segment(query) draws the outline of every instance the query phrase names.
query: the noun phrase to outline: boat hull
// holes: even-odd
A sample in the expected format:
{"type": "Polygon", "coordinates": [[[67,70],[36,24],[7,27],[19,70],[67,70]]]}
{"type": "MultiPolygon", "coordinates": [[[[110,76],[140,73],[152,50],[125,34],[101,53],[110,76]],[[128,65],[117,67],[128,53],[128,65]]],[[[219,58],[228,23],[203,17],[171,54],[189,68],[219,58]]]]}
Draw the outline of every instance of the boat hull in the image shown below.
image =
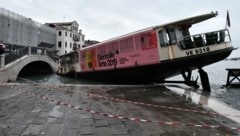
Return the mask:
{"type": "Polygon", "coordinates": [[[181,73],[181,70],[188,69],[189,69],[193,70],[216,62],[224,59],[229,56],[233,49],[234,48],[231,47],[227,48],[199,55],[190,56],[171,60],[167,61],[162,61],[161,63],[143,66],[132,67],[119,69],[115,69],[103,71],[80,72],[76,73],[77,72],[70,72],[64,75],[66,76],[89,80],[104,83],[126,84],[145,84],[157,82],[161,82],[165,79],[169,77],[174,76],[181,73]]]}

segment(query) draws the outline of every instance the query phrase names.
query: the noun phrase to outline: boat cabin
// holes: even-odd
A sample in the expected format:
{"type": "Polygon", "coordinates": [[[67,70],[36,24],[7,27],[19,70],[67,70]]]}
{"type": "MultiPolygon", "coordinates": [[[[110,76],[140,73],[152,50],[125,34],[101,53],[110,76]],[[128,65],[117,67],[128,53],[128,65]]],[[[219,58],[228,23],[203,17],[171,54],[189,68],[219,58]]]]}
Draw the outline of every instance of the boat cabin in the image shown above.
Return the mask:
{"type": "Polygon", "coordinates": [[[212,47],[216,47],[212,49],[214,50],[217,48],[216,45],[223,44],[230,44],[231,40],[231,38],[228,29],[224,29],[211,32],[207,32],[198,34],[193,34],[195,35],[190,34],[190,28],[197,23],[204,21],[213,17],[217,16],[219,14],[216,12],[211,12],[211,13],[193,17],[174,22],[159,26],[156,26],[155,28],[158,34],[158,39],[160,47],[160,55],[162,59],[160,60],[165,60],[184,57],[185,56],[189,56],[201,54],[205,53],[210,52],[212,47]],[[180,54],[184,52],[186,54],[180,54]]]}

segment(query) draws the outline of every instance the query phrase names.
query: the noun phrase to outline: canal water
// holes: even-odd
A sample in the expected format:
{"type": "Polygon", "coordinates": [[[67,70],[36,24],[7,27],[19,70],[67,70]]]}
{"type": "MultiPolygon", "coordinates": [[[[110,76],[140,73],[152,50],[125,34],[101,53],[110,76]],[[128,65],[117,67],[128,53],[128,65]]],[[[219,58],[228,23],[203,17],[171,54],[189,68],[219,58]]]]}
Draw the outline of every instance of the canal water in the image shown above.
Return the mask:
{"type": "MultiPolygon", "coordinates": [[[[221,114],[240,115],[240,88],[227,88],[222,85],[226,84],[227,77],[227,73],[226,68],[240,68],[240,60],[233,61],[231,60],[225,60],[208,66],[203,68],[208,74],[212,90],[211,93],[203,92],[201,88],[197,89],[191,88],[187,86],[179,84],[166,84],[166,87],[171,91],[181,96],[188,101],[190,101],[198,105],[202,105],[204,107],[209,108],[221,114]]],[[[51,84],[58,85],[78,85],[91,84],[95,85],[100,83],[95,83],[90,81],[82,80],[60,76],[55,74],[49,75],[40,75],[28,77],[23,77],[34,81],[51,84]]],[[[228,117],[236,122],[240,123],[240,118],[228,117]]],[[[181,76],[171,77],[170,79],[178,80],[183,78],[181,76]]],[[[197,69],[193,73],[193,78],[196,79],[198,75],[197,69]]],[[[19,80],[16,82],[23,82],[25,81],[19,80]]],[[[159,85],[158,83],[154,85],[159,85]]],[[[200,79],[197,81],[200,82],[200,79]]]]}

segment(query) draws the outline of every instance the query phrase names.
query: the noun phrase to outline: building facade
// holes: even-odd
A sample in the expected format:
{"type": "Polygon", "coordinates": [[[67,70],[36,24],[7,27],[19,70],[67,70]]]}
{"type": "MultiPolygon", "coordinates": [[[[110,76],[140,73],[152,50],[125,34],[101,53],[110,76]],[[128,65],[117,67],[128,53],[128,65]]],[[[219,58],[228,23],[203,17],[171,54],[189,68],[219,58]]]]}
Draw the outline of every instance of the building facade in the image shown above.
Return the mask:
{"type": "Polygon", "coordinates": [[[0,41],[3,41],[4,44],[14,46],[29,46],[38,47],[40,44],[43,48],[45,45],[49,47],[55,47],[56,43],[56,30],[48,26],[39,23],[34,21],[30,18],[28,18],[10,11],[3,8],[0,8],[0,41]]]}
{"type": "Polygon", "coordinates": [[[57,55],[61,56],[62,55],[67,54],[83,47],[84,45],[84,40],[85,36],[86,35],[82,34],[82,30],[79,30],[79,26],[77,22],[75,21],[71,21],[73,22],[69,22],[51,23],[46,23],[45,25],[49,26],[56,29],[57,30],[56,35],[57,39],[56,40],[56,45],[57,55]]]}

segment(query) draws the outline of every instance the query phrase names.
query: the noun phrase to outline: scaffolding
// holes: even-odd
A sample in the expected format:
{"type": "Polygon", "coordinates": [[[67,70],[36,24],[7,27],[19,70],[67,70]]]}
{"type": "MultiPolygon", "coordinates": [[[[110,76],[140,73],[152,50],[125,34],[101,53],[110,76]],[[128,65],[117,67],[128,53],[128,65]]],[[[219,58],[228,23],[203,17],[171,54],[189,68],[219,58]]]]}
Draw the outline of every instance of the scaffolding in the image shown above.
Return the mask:
{"type": "Polygon", "coordinates": [[[56,30],[47,26],[34,21],[30,18],[28,18],[8,10],[0,7],[0,41],[3,41],[6,45],[27,46],[31,46],[36,47],[41,43],[45,43],[53,45],[56,45],[56,30]]]}

